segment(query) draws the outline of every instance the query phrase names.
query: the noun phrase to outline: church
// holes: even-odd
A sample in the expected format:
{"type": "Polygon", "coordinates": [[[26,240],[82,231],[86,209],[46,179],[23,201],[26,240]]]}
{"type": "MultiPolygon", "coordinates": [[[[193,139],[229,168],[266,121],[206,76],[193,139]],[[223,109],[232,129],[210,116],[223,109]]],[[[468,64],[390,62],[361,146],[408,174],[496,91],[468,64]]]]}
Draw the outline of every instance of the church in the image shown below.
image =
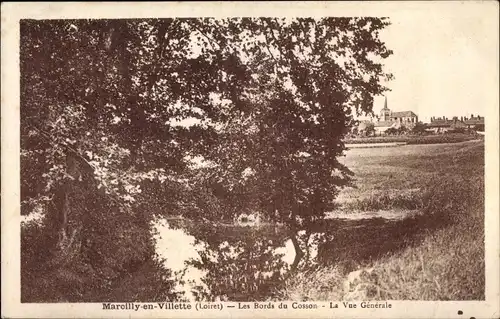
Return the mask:
{"type": "Polygon", "coordinates": [[[380,111],[380,115],[378,116],[376,121],[374,123],[376,133],[382,133],[391,127],[395,128],[399,128],[403,126],[410,129],[414,127],[418,121],[418,116],[414,112],[410,111],[402,111],[394,112],[389,109],[387,105],[387,97],[385,97],[384,108],[380,111]]]}

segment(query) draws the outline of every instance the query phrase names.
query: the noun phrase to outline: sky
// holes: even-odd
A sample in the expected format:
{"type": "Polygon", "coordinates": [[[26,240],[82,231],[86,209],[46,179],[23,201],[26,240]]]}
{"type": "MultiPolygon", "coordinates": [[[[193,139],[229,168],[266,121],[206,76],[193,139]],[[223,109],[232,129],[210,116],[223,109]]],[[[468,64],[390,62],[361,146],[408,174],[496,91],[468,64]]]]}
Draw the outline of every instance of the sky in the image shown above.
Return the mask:
{"type": "MultiPolygon", "coordinates": [[[[471,114],[484,116],[489,107],[498,107],[495,102],[495,94],[498,94],[496,75],[498,71],[498,50],[496,43],[494,25],[479,15],[438,11],[433,14],[428,11],[424,12],[415,12],[389,17],[392,24],[381,33],[380,37],[395,53],[384,61],[386,71],[393,73],[395,79],[386,84],[392,91],[387,92],[388,106],[392,111],[402,111],[411,110],[419,116],[419,120],[428,122],[431,116],[470,116],[471,114]]],[[[376,97],[373,110],[378,114],[384,103],[384,97],[376,97]]]]}
{"type": "MultiPolygon", "coordinates": [[[[394,79],[386,84],[392,91],[386,92],[389,108],[394,111],[412,111],[418,115],[420,121],[429,122],[431,116],[438,117],[485,116],[489,108],[498,107],[498,57],[497,34],[498,22],[491,19],[491,15],[486,17],[483,11],[474,11],[472,7],[464,6],[460,7],[443,4],[416,10],[418,7],[401,10],[388,16],[392,24],[380,33],[380,37],[394,53],[384,61],[386,71],[394,74],[394,79]]],[[[375,97],[374,112],[378,115],[384,103],[384,96],[375,97]]]]}

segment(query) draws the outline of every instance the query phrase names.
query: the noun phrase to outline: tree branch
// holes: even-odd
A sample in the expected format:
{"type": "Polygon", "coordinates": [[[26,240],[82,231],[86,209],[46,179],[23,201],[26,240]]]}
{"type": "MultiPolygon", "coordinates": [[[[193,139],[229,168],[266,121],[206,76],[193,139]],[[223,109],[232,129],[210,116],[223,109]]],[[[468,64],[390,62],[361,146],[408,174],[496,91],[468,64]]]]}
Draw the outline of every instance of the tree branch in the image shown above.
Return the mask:
{"type": "Polygon", "coordinates": [[[273,59],[274,60],[277,62],[279,61],[277,59],[270,50],[269,45],[270,47],[269,40],[267,34],[268,33],[264,31],[264,36],[266,44],[265,47],[273,59]]]}
{"type": "Polygon", "coordinates": [[[221,48],[219,44],[213,39],[205,34],[197,25],[193,24],[192,26],[203,36],[207,39],[209,44],[214,52],[215,51],[216,51],[212,43],[216,45],[218,48],[219,51],[221,48]]]}
{"type": "MultiPolygon", "coordinates": [[[[272,26],[267,21],[266,24],[269,28],[271,35],[276,43],[276,46],[278,50],[280,53],[280,60],[283,60],[285,56],[281,47],[279,44],[279,40],[276,37],[273,31],[274,31],[272,26]]],[[[279,25],[277,21],[275,21],[277,25],[279,25]]]]}

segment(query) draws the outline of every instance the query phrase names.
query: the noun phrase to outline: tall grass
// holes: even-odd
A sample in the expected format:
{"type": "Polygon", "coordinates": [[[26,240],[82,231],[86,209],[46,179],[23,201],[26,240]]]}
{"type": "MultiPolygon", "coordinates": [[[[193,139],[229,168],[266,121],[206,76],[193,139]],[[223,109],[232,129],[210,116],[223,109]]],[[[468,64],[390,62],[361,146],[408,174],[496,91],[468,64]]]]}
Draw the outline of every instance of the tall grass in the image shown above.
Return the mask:
{"type": "MultiPolygon", "coordinates": [[[[287,280],[285,292],[286,298],[293,300],[484,300],[485,268],[484,259],[484,155],[482,145],[476,145],[447,155],[434,178],[430,178],[420,191],[406,192],[389,191],[375,194],[344,204],[344,208],[365,211],[385,209],[418,209],[422,214],[410,218],[400,225],[412,224],[413,230],[418,229],[423,233],[423,241],[415,241],[399,250],[390,251],[373,259],[359,262],[357,270],[352,267],[344,267],[351,261],[345,260],[332,266],[323,267],[300,274],[287,280]]],[[[352,249],[356,249],[356,237],[348,239],[352,241],[352,249]]],[[[391,241],[391,234],[386,237],[391,241]]]]}
{"type": "Polygon", "coordinates": [[[372,263],[361,265],[357,272],[350,272],[340,266],[331,266],[300,274],[290,279],[286,285],[285,292],[287,299],[304,301],[309,300],[326,301],[331,300],[484,300],[484,285],[485,281],[484,264],[484,231],[480,221],[456,224],[431,234],[419,245],[415,247],[409,247],[402,251],[384,257],[372,263]],[[351,275],[358,273],[355,277],[351,275]]]}
{"type": "Polygon", "coordinates": [[[371,211],[397,209],[406,209],[411,210],[422,209],[424,205],[423,200],[424,196],[421,192],[413,191],[406,192],[402,191],[391,190],[389,191],[375,192],[366,197],[357,198],[354,201],[348,202],[342,205],[342,209],[346,211],[371,211]]]}

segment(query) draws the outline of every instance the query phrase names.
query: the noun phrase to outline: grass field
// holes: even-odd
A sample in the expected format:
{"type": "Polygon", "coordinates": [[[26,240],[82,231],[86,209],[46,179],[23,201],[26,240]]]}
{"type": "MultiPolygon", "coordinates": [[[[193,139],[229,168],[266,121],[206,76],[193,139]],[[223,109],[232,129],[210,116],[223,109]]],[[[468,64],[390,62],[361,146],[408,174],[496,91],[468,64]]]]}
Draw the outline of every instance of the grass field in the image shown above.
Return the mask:
{"type": "Polygon", "coordinates": [[[339,210],[346,214],[357,212],[368,216],[375,211],[382,212],[419,212],[408,219],[394,220],[375,218],[340,222],[330,218],[320,225],[318,230],[331,235],[335,239],[320,247],[318,256],[322,261],[322,266],[298,273],[286,283],[285,296],[291,300],[484,300],[484,145],[482,141],[468,141],[463,143],[432,145],[410,145],[393,148],[363,149],[351,149],[342,161],[355,172],[357,188],[345,189],[338,198],[339,210]]]}

